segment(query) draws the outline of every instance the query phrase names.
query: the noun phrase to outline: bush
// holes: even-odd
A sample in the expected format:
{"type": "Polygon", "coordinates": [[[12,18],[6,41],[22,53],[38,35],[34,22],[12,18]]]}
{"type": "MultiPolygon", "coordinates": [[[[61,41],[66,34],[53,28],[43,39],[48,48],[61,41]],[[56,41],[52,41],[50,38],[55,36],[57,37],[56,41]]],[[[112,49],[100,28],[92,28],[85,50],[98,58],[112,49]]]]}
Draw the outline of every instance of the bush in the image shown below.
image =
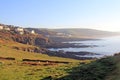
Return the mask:
{"type": "Polygon", "coordinates": [[[111,71],[115,69],[115,64],[114,60],[110,57],[107,58],[103,58],[95,61],[89,64],[85,64],[82,66],[77,67],[72,69],[72,73],[71,71],[70,75],[66,76],[62,78],[56,80],[104,80],[105,76],[111,72],[111,71]]]}

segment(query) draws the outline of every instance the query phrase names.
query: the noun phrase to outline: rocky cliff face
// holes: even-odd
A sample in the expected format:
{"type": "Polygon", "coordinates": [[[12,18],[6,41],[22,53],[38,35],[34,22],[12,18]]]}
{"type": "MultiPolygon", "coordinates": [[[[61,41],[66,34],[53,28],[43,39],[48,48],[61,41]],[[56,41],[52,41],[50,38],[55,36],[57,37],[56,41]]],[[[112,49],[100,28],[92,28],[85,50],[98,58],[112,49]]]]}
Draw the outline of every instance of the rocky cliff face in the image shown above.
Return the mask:
{"type": "Polygon", "coordinates": [[[0,38],[8,40],[13,40],[13,41],[25,44],[33,45],[37,46],[41,46],[41,47],[47,44],[49,44],[50,40],[49,42],[49,39],[39,34],[31,34],[27,32],[26,32],[23,34],[22,35],[17,33],[14,31],[10,31],[0,30],[0,38]]]}
{"type": "Polygon", "coordinates": [[[29,34],[25,35],[16,35],[11,37],[14,41],[25,44],[33,45],[38,46],[43,46],[47,44],[49,44],[49,40],[46,38],[40,35],[32,35],[29,34]]]}

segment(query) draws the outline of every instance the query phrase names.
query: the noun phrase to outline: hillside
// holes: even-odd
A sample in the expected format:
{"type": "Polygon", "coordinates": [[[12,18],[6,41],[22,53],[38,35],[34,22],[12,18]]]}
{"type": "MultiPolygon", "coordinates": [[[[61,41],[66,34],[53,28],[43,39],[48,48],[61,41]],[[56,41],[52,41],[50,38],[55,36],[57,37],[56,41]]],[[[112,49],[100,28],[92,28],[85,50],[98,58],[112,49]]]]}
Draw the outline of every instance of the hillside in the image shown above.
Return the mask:
{"type": "Polygon", "coordinates": [[[70,41],[74,41],[79,40],[77,41],[83,40],[98,39],[102,37],[107,37],[120,35],[120,33],[118,32],[114,32],[104,31],[92,29],[88,29],[80,28],[76,29],[78,28],[74,28],[70,29],[72,28],[64,29],[49,29],[35,28],[25,28],[29,31],[30,31],[34,30],[36,33],[41,34],[44,36],[49,38],[51,42],[57,42],[70,41]]]}
{"type": "Polygon", "coordinates": [[[73,67],[71,70],[71,72],[69,72],[69,75],[59,78],[55,79],[56,80],[120,80],[120,53],[118,53],[113,56],[106,57],[99,59],[96,60],[91,62],[92,63],[81,65],[76,66],[78,67],[73,67]]]}
{"type": "MultiPolygon", "coordinates": [[[[84,57],[79,57],[74,54],[64,54],[64,52],[55,51],[51,51],[46,48],[59,47],[68,47],[73,46],[71,47],[76,47],[76,46],[68,44],[62,43],[61,42],[61,41],[66,40],[76,40],[76,38],[72,39],[66,38],[63,37],[62,39],[60,35],[59,37],[56,36],[58,36],[57,33],[54,35],[53,34],[55,32],[51,31],[50,32],[47,30],[42,30],[44,31],[40,30],[40,31],[37,29],[36,30],[41,33],[38,33],[34,30],[36,29],[31,28],[31,30],[29,29],[27,29],[17,26],[10,25],[0,24],[0,39],[3,39],[8,41],[9,39],[9,41],[21,43],[27,45],[35,46],[34,48],[32,47],[22,47],[14,46],[11,48],[18,50],[26,51],[28,52],[32,52],[46,54],[50,56],[54,56],[67,58],[78,59],[82,60],[83,59],[93,59],[91,58],[84,57]],[[49,37],[48,38],[45,34],[46,31],[47,34],[51,34],[52,37],[49,37]],[[55,38],[54,38],[53,37],[57,37],[55,40],[55,38]]],[[[81,46],[79,47],[83,47],[85,46],[81,46]]],[[[90,53],[85,52],[88,54],[90,53]]]]}
{"type": "Polygon", "coordinates": [[[70,34],[75,37],[84,38],[96,38],[105,37],[112,36],[119,35],[119,33],[115,32],[104,31],[92,29],[85,29],[83,28],[84,29],[80,28],[76,29],[78,28],[74,29],[76,28],[71,29],[67,28],[69,29],[54,29],[54,31],[62,33],[70,34]]]}
{"type": "Polygon", "coordinates": [[[0,73],[0,80],[31,80],[40,80],[44,78],[49,76],[53,76],[58,77],[63,76],[68,74],[67,71],[74,66],[77,66],[79,62],[90,62],[88,61],[80,61],[72,59],[56,57],[49,56],[41,53],[38,54],[38,53],[28,51],[25,49],[33,49],[38,47],[30,45],[22,44],[17,42],[5,40],[4,39],[0,39],[0,73]],[[15,47],[21,48],[26,50],[24,51],[20,49],[19,50],[14,48],[15,47]]]}
{"type": "Polygon", "coordinates": [[[49,29],[39,28],[25,28],[29,31],[30,31],[34,30],[36,33],[41,34],[45,36],[49,35],[54,36],[58,33],[57,32],[53,30],[49,29]]]}
{"type": "Polygon", "coordinates": [[[44,48],[42,48],[42,46],[49,43],[49,39],[45,37],[40,34],[33,34],[28,31],[27,31],[22,28],[8,25],[2,25],[4,24],[0,25],[1,29],[0,30],[0,73],[0,80],[41,80],[44,78],[51,76],[57,78],[67,75],[71,68],[78,65],[80,63],[88,63],[91,61],[89,60],[76,60],[68,58],[63,58],[51,56],[48,56],[46,52],[46,54],[42,54],[47,50],[44,48]],[[19,29],[20,31],[16,30],[19,29]]]}
{"type": "Polygon", "coordinates": [[[35,28],[25,28],[29,31],[35,30],[36,33],[41,34],[45,36],[52,37],[56,37],[67,38],[65,37],[72,38],[72,37],[75,38],[97,38],[106,37],[120,35],[120,33],[118,32],[103,31],[101,30],[90,29],[78,28],[74,28],[60,29],[49,29],[35,28]]]}
{"type": "MultiPolygon", "coordinates": [[[[91,62],[91,63],[80,65],[76,66],[78,67],[73,67],[69,73],[70,74],[56,79],[53,77],[52,79],[52,77],[48,79],[59,80],[120,80],[120,53],[119,53],[117,54],[116,54],[113,56],[106,57],[99,59],[96,60],[91,62]]],[[[43,79],[43,80],[47,80],[45,79],[47,78],[43,79]]]]}
{"type": "MultiPolygon", "coordinates": [[[[10,53],[10,54],[7,54],[6,56],[11,54],[11,52],[11,51],[15,51],[16,52],[12,52],[16,54],[17,52],[22,51],[25,53],[40,53],[37,55],[43,54],[47,54],[48,51],[50,55],[51,51],[50,53],[46,48],[44,48],[45,45],[50,44],[50,42],[49,38],[46,37],[41,34],[35,33],[36,32],[32,33],[32,31],[28,31],[28,30],[18,26],[10,25],[0,24],[0,43],[1,47],[0,47],[2,56],[4,57],[5,53],[10,53]],[[1,51],[6,51],[5,50],[9,52],[3,52],[1,51]]],[[[17,56],[15,57],[19,57],[21,56],[17,56]]]]}
{"type": "Polygon", "coordinates": [[[40,47],[41,45],[41,47],[47,44],[49,44],[50,40],[46,37],[40,34],[34,33],[31,32],[33,31],[29,31],[21,27],[17,26],[18,27],[11,25],[0,24],[0,38],[8,40],[13,40],[13,41],[25,44],[33,45],[38,46],[40,47]]]}
{"type": "Polygon", "coordinates": [[[108,74],[105,80],[120,80],[120,53],[119,53],[112,57],[114,60],[116,68],[110,73],[109,72],[109,76],[108,74]]]}
{"type": "MultiPolygon", "coordinates": [[[[36,52],[32,52],[31,50],[31,52],[26,50],[26,51],[19,49],[13,48],[16,47],[25,49],[29,48],[27,49],[31,48],[30,49],[38,48],[38,47],[30,45],[22,44],[17,42],[5,40],[4,39],[0,39],[0,57],[13,57],[17,59],[18,60],[20,60],[24,58],[37,59],[42,59],[51,60],[55,60],[56,59],[57,60],[57,58],[59,59],[58,60],[63,60],[65,59],[66,60],[68,59],[65,58],[52,57],[50,55],[50,57],[47,55],[41,53],[37,54],[34,53],[36,52]]],[[[70,60],[72,60],[71,58],[70,60]]],[[[74,59],[73,61],[75,61],[74,59]]],[[[69,58],[68,60],[69,61],[69,58]]]]}

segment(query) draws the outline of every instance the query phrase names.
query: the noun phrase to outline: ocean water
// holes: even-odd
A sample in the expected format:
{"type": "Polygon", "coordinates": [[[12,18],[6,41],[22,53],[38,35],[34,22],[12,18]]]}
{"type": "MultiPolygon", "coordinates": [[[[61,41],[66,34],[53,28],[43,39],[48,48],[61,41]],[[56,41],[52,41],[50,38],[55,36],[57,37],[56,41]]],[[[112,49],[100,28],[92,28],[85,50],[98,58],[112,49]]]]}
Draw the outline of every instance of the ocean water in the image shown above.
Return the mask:
{"type": "MultiPolygon", "coordinates": [[[[99,40],[95,40],[83,41],[79,41],[65,42],[66,43],[72,43],[70,44],[74,43],[76,45],[89,45],[92,47],[78,48],[60,48],[54,49],[56,48],[52,48],[49,50],[56,51],[62,50],[67,51],[71,51],[78,52],[83,51],[87,52],[85,51],[90,52],[97,53],[105,56],[106,54],[106,56],[116,54],[114,53],[119,53],[120,51],[120,36],[117,36],[113,37],[102,38],[99,40]],[[97,45],[95,48],[94,45],[97,45]]],[[[90,57],[93,56],[93,55],[84,55],[89,57],[90,56],[90,57]]],[[[96,56],[98,56],[97,54],[96,56]]]]}

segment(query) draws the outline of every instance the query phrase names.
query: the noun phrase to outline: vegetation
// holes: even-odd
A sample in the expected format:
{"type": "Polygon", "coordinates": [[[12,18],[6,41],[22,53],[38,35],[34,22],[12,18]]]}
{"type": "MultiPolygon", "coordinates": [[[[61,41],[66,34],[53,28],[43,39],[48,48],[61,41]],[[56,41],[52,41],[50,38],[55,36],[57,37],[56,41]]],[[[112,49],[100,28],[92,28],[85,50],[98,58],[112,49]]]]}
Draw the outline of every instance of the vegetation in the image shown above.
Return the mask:
{"type": "Polygon", "coordinates": [[[120,53],[119,53],[113,57],[114,60],[116,64],[114,65],[116,66],[115,70],[114,70],[108,75],[107,76],[105,80],[120,80],[120,53]]]}
{"type": "Polygon", "coordinates": [[[113,59],[114,58],[108,57],[107,58],[103,58],[95,61],[89,64],[87,64],[73,68],[72,67],[72,71],[69,73],[70,74],[66,76],[55,80],[105,80],[105,77],[115,69],[115,63],[113,59]]]}
{"type": "Polygon", "coordinates": [[[65,61],[74,62],[78,62],[78,60],[71,59],[67,58],[66,60],[66,58],[54,57],[49,56],[45,54],[39,53],[30,52],[19,50],[14,49],[13,47],[21,47],[25,48],[29,47],[34,48],[35,46],[23,44],[15,42],[5,40],[1,40],[0,38],[0,57],[12,57],[17,59],[15,60],[19,60],[18,61],[26,58],[31,59],[38,59],[47,60],[51,60],[55,61],[53,60],[57,61],[55,60],[60,61],[65,61]]]}
{"type": "Polygon", "coordinates": [[[66,76],[71,68],[76,66],[81,62],[90,62],[88,61],[80,61],[72,59],[56,57],[52,57],[44,54],[39,53],[38,55],[38,53],[34,53],[20,50],[17,50],[11,47],[15,46],[20,47],[26,47],[24,48],[30,47],[34,47],[36,46],[22,44],[20,43],[9,41],[4,40],[0,40],[0,80],[41,80],[46,77],[51,76],[57,78],[61,77],[66,76]],[[57,63],[59,64],[46,65],[44,65],[48,63],[40,63],[40,65],[36,65],[24,64],[23,59],[27,59],[40,60],[59,61],[71,62],[69,64],[57,63]]]}
{"type": "Polygon", "coordinates": [[[64,76],[68,74],[67,72],[69,71],[71,67],[72,67],[74,66],[72,65],[77,66],[77,64],[71,64],[65,65],[66,64],[51,65],[48,66],[40,65],[35,66],[31,65],[26,65],[21,63],[23,62],[9,61],[5,61],[4,59],[0,65],[0,80],[41,80],[46,77],[51,76],[57,78],[64,76]]]}

